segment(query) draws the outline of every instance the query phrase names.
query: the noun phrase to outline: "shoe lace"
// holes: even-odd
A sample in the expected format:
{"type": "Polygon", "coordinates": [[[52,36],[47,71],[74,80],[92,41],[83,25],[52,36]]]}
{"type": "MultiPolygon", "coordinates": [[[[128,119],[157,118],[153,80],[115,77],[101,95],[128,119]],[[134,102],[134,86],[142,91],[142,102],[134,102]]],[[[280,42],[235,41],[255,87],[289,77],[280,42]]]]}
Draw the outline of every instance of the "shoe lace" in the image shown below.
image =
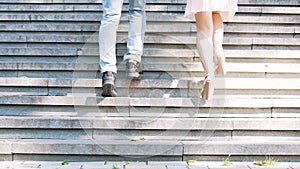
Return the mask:
{"type": "Polygon", "coordinates": [[[116,77],[115,73],[111,72],[107,72],[103,74],[103,77],[108,78],[108,77],[112,77],[115,78],[116,77]]]}
{"type": "Polygon", "coordinates": [[[130,69],[137,69],[138,67],[138,65],[136,63],[132,62],[128,62],[127,67],[130,69]]]}

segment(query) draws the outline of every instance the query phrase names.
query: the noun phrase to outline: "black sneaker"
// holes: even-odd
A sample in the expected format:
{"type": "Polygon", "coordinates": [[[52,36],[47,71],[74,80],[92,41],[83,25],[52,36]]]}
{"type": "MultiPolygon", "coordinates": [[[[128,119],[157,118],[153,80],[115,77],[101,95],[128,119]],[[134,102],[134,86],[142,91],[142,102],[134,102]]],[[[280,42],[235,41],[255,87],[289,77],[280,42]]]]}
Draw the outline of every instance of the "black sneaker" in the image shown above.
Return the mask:
{"type": "Polygon", "coordinates": [[[126,65],[126,70],[127,76],[131,78],[135,78],[137,79],[141,78],[143,73],[142,74],[142,70],[140,62],[139,62],[132,60],[127,60],[126,65]]]}
{"type": "Polygon", "coordinates": [[[102,76],[102,91],[103,89],[102,96],[105,97],[116,97],[117,95],[117,93],[115,87],[116,73],[107,71],[108,72],[104,72],[102,76]]]}

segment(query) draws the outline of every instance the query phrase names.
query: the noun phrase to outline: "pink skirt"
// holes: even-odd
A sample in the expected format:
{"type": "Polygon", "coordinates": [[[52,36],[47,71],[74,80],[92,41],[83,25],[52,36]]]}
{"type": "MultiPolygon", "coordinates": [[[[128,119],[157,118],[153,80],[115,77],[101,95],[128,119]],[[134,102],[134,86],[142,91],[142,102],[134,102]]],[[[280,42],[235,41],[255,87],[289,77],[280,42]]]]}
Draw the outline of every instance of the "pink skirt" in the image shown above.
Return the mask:
{"type": "Polygon", "coordinates": [[[199,12],[206,12],[217,11],[221,12],[222,16],[223,19],[226,20],[231,19],[235,14],[238,10],[238,5],[237,7],[238,0],[187,0],[187,3],[185,11],[185,17],[189,18],[190,19],[195,19],[195,14],[199,12]]]}

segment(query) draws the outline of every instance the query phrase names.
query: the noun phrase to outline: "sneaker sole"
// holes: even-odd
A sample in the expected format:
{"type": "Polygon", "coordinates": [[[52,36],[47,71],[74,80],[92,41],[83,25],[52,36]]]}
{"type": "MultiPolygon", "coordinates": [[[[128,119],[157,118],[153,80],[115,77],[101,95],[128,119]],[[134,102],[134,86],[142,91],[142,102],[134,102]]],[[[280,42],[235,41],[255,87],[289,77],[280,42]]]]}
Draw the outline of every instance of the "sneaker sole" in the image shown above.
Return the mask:
{"type": "Polygon", "coordinates": [[[102,96],[105,97],[117,97],[117,93],[115,92],[114,85],[110,84],[105,84],[103,85],[103,89],[102,96]]]}
{"type": "Polygon", "coordinates": [[[127,73],[127,75],[129,78],[138,79],[142,79],[143,75],[144,74],[136,73],[127,73]]]}

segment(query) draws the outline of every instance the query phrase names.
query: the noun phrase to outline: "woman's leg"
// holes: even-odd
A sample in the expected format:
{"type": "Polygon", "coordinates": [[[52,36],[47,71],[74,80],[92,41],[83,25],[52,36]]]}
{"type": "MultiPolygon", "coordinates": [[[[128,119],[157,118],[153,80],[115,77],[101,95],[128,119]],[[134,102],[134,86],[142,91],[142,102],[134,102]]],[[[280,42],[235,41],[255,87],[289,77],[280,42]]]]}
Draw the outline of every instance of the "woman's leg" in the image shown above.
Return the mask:
{"type": "Polygon", "coordinates": [[[223,46],[222,46],[224,34],[224,26],[221,14],[218,12],[213,12],[212,16],[213,22],[213,39],[214,53],[214,57],[216,65],[217,65],[216,74],[224,76],[226,74],[225,63],[225,58],[223,52],[223,46]]]}
{"type": "Polygon", "coordinates": [[[214,72],[213,53],[213,45],[212,41],[213,33],[213,28],[212,13],[210,12],[200,12],[195,15],[196,16],[197,36],[197,47],[200,57],[204,70],[206,75],[213,76],[214,72]]]}
{"type": "Polygon", "coordinates": [[[202,98],[206,99],[207,100],[211,99],[213,92],[213,86],[211,82],[215,79],[214,73],[215,69],[213,58],[213,45],[212,41],[213,33],[213,27],[212,12],[200,12],[195,15],[196,19],[197,33],[197,47],[203,67],[206,75],[205,82],[202,93],[202,98]]]}

